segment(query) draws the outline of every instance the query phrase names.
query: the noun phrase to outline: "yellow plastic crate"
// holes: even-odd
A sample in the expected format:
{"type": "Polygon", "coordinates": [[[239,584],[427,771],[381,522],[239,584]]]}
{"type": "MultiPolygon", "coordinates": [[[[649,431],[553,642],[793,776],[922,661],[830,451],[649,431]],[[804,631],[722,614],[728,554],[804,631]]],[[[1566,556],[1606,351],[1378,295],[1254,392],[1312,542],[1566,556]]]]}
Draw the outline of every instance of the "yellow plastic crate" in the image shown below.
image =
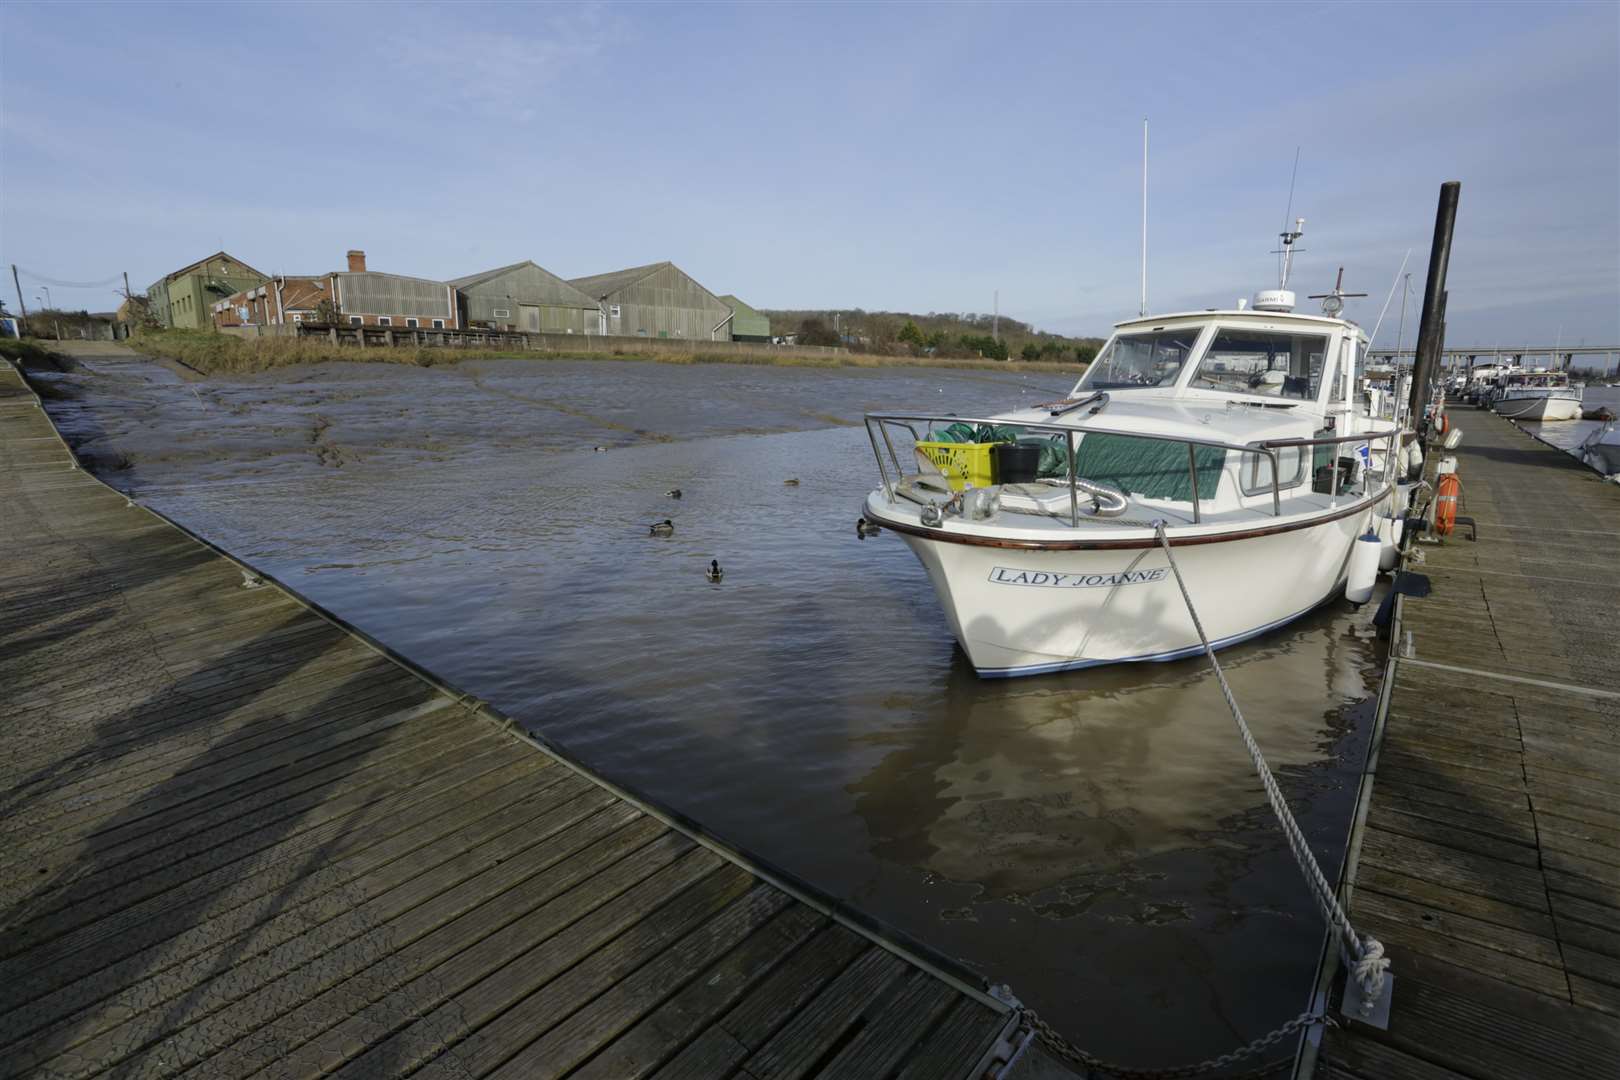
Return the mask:
{"type": "Polygon", "coordinates": [[[968,443],[919,441],[915,444],[918,454],[923,456],[946,477],[952,490],[961,491],[969,484],[979,488],[994,484],[994,474],[992,450],[995,443],[968,443]]]}

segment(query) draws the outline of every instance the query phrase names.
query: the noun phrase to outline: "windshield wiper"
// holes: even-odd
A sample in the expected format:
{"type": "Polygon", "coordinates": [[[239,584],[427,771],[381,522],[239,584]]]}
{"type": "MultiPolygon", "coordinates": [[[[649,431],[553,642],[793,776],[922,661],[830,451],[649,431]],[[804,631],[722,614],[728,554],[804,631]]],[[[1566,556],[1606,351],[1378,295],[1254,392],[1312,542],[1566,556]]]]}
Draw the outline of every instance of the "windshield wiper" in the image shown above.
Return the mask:
{"type": "Polygon", "coordinates": [[[1049,410],[1050,416],[1056,417],[1094,403],[1095,407],[1091,409],[1090,415],[1094,415],[1107,405],[1110,396],[1105,392],[1098,391],[1089,397],[1070,402],[1049,410]]]}

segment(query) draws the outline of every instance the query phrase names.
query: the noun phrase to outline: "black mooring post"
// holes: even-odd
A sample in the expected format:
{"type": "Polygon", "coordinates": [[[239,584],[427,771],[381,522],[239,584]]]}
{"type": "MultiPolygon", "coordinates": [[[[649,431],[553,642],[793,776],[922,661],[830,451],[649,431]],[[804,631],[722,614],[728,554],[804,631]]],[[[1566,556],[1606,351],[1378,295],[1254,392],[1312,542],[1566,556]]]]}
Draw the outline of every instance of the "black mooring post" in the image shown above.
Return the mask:
{"type": "Polygon", "coordinates": [[[1444,323],[1446,300],[1446,278],[1461,182],[1447,181],[1441,185],[1424,295],[1421,319],[1415,355],[1408,415],[1423,440],[1427,440],[1428,425],[1423,424],[1423,410],[1432,397],[1432,383],[1437,361],[1444,344],[1444,323]]]}

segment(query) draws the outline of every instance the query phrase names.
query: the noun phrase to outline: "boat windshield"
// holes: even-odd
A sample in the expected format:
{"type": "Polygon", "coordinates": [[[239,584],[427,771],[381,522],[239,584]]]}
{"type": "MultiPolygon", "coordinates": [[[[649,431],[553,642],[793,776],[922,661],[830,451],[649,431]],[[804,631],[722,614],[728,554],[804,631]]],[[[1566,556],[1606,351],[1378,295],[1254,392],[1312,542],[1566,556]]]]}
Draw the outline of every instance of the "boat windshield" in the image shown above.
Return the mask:
{"type": "Polygon", "coordinates": [[[1113,338],[1093,361],[1077,386],[1077,391],[1156,387],[1173,385],[1199,337],[1202,326],[1195,325],[1136,334],[1122,334],[1113,338]]]}
{"type": "Polygon", "coordinates": [[[1201,389],[1311,401],[1316,400],[1329,338],[1323,335],[1269,332],[1225,327],[1219,332],[1201,362],[1190,385],[1201,389]]]}

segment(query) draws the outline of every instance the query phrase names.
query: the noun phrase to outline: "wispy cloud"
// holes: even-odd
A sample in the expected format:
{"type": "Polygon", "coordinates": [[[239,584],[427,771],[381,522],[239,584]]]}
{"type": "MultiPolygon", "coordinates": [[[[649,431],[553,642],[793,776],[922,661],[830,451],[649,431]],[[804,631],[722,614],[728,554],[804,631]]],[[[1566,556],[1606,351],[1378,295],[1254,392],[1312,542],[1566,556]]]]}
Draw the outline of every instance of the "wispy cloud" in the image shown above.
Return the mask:
{"type": "Polygon", "coordinates": [[[395,74],[420,105],[436,104],[451,112],[471,111],[525,125],[558,103],[570,81],[599,57],[624,22],[600,4],[546,6],[506,5],[499,8],[436,9],[416,15],[378,44],[374,55],[395,74]]]}

